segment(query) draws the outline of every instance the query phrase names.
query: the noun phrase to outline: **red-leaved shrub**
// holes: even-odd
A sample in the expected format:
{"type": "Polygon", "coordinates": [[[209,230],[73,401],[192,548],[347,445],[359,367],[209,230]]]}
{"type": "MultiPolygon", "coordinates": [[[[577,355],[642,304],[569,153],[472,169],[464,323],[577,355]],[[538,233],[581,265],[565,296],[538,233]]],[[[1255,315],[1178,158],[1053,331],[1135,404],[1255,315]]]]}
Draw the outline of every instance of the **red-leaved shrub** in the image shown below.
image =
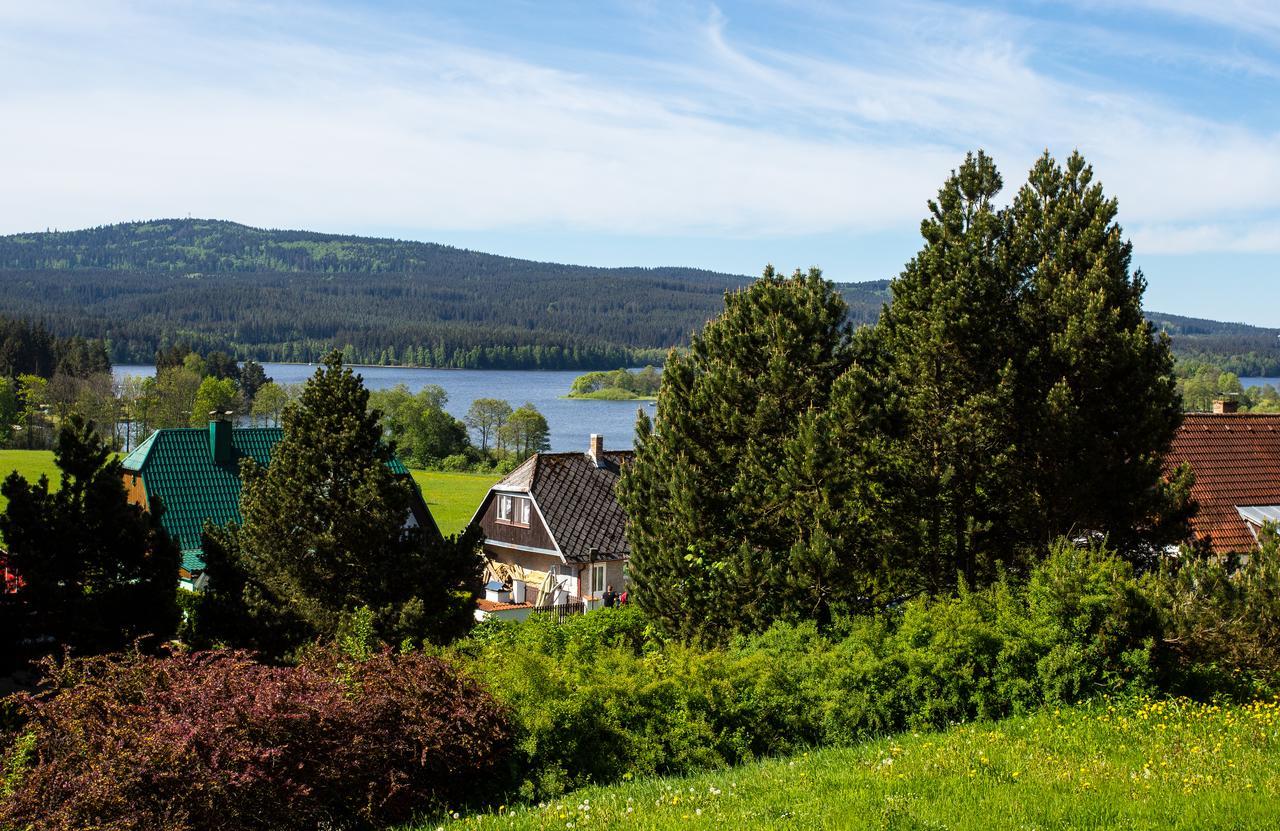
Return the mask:
{"type": "Polygon", "coordinates": [[[12,740],[0,771],[0,828],[198,831],[253,829],[370,828],[406,821],[420,810],[470,800],[484,787],[510,747],[510,731],[504,710],[479,686],[444,661],[419,654],[380,653],[360,662],[320,650],[295,667],[266,666],[242,652],[223,651],[153,657],[133,655],[71,660],[48,667],[59,689],[43,696],[22,698],[27,724],[12,740]]]}

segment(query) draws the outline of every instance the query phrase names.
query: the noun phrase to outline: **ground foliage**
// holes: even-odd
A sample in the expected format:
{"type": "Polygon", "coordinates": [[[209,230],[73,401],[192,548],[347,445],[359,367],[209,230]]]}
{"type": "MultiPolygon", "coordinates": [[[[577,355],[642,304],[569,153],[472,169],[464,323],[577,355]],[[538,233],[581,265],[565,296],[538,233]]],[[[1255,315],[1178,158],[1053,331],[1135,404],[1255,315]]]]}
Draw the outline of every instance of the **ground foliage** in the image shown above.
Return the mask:
{"type": "MultiPolygon", "coordinates": [[[[1099,698],[1084,706],[1045,711],[1000,722],[957,726],[940,733],[917,732],[864,742],[850,748],[826,749],[690,777],[649,778],[605,787],[591,787],[537,804],[506,806],[444,823],[449,827],[484,831],[577,828],[670,830],[735,828],[1002,831],[1045,829],[1092,831],[1098,829],[1267,831],[1275,826],[1274,807],[1280,796],[1280,707],[1272,700],[1228,707],[1179,699],[1099,698]]],[[[427,831],[443,823],[429,822],[415,827],[427,831]]]]}
{"type": "Polygon", "coordinates": [[[71,660],[46,666],[49,689],[17,701],[26,720],[4,757],[0,827],[48,831],[183,831],[271,829],[376,828],[408,820],[424,809],[458,804],[480,796],[510,746],[505,714],[483,690],[440,660],[413,653],[375,652],[360,660],[328,650],[314,651],[295,667],[267,666],[242,653],[229,651],[149,657],[135,653],[111,657],[71,660]]]}
{"type": "Polygon", "coordinates": [[[512,711],[517,732],[510,787],[527,800],[548,797],[589,783],[726,766],[823,745],[845,745],[906,729],[933,729],[976,718],[992,719],[1096,696],[1158,689],[1169,672],[1157,614],[1130,565],[1100,549],[1082,549],[1063,543],[1023,582],[1007,580],[949,597],[913,599],[890,612],[840,619],[822,631],[816,625],[776,623],[762,634],[735,638],[722,648],[706,649],[665,639],[637,607],[598,611],[563,625],[536,616],[529,623],[485,623],[451,652],[512,711]]]}

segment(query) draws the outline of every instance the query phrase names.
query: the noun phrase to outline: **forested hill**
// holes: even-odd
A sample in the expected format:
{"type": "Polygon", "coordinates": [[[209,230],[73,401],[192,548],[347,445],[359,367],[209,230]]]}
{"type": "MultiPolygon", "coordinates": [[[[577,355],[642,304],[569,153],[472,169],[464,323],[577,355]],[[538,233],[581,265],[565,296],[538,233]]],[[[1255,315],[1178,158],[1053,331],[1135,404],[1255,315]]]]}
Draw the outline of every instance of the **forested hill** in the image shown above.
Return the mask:
{"type": "MultiPolygon", "coordinates": [[[[313,361],[337,345],[354,361],[456,367],[607,369],[660,361],[667,348],[687,343],[690,334],[721,309],[723,291],[746,284],[752,277],[687,268],[602,268],[529,261],[421,242],[254,228],[226,221],[177,219],[122,224],[83,230],[0,236],[0,309],[7,315],[42,321],[56,335],[104,339],[113,361],[150,363],[158,349],[183,341],[202,351],[220,350],[261,360],[313,361]]],[[[1175,336],[1175,348],[1187,354],[1241,356],[1260,369],[1269,361],[1280,367],[1274,331],[1153,314],[1175,336]]],[[[887,280],[841,285],[855,323],[873,322],[889,296],[887,280]]]]}
{"type": "MultiPolygon", "coordinates": [[[[345,347],[351,360],[433,366],[600,369],[660,361],[667,348],[681,344],[721,307],[724,290],[749,283],[750,277],[686,268],[598,268],[527,261],[427,243],[252,228],[234,223],[204,220],[161,220],[66,232],[0,236],[0,306],[6,314],[42,320],[57,334],[104,338],[115,362],[150,362],[157,350],[182,340],[203,351],[218,349],[261,360],[314,361],[333,346],[345,347]]],[[[857,320],[874,320],[884,295],[884,283],[849,286],[857,320]]]]}

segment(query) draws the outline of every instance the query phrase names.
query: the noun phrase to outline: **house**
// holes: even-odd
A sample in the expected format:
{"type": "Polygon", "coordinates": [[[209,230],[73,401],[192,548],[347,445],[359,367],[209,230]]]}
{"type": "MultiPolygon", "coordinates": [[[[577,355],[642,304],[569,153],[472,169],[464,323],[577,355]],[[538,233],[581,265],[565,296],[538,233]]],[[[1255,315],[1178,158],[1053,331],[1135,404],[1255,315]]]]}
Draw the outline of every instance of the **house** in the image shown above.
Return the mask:
{"type": "Polygon", "coordinates": [[[621,593],[627,585],[626,565],[629,555],[625,516],[614,493],[621,469],[631,460],[632,451],[605,451],[603,435],[592,434],[586,453],[537,453],[491,488],[471,521],[482,528],[487,585],[485,597],[478,601],[477,619],[494,616],[519,620],[536,610],[574,611],[599,608],[608,585],[621,593]]]}
{"type": "MultiPolygon", "coordinates": [[[[179,583],[188,589],[202,588],[204,565],[201,534],[206,521],[219,525],[240,521],[241,460],[251,458],[264,467],[269,465],[272,451],[284,435],[281,427],[235,427],[228,421],[214,418],[206,428],[164,428],[156,430],[123,460],[123,474],[130,501],[147,509],[158,498],[162,507],[161,525],[182,551],[179,583]]],[[[415,484],[415,498],[405,527],[420,526],[440,533],[415,484]]],[[[410,478],[409,471],[395,458],[388,464],[395,475],[410,478]]]]}
{"type": "Polygon", "coordinates": [[[1280,522],[1280,414],[1238,413],[1235,401],[1221,400],[1215,402],[1213,413],[1194,413],[1186,415],[1165,458],[1166,471],[1172,471],[1184,464],[1189,466],[1195,477],[1191,495],[1198,504],[1198,511],[1191,521],[1192,538],[1216,554],[1245,553],[1257,547],[1259,532],[1267,522],[1280,522]]]}

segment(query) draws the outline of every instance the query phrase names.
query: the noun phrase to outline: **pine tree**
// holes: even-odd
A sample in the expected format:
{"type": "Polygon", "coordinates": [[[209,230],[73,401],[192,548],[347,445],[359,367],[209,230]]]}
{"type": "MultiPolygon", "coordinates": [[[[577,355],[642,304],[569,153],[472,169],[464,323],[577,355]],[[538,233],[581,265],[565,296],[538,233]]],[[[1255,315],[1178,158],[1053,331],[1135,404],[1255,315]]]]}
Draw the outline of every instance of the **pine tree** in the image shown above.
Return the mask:
{"type": "Polygon", "coordinates": [[[1157,335],[1141,309],[1146,280],[1130,268],[1132,248],[1116,221],[1117,200],[1107,197],[1080,153],[1073,153],[1064,169],[1046,152],[1036,163],[1009,210],[1012,226],[1009,259],[1023,286],[1018,306],[1024,345],[1019,352],[1020,443],[1028,480],[1022,523],[1029,544],[1045,543],[1059,534],[1103,533],[1117,549],[1144,560],[1165,544],[1184,538],[1188,498],[1185,485],[1163,483],[1160,463],[1182,418],[1167,335],[1157,335]]]}
{"type": "MultiPolygon", "coordinates": [[[[807,413],[824,408],[833,383],[848,368],[850,331],[844,300],[816,269],[785,278],[770,268],[747,289],[726,294],[725,311],[694,337],[689,352],[670,354],[659,395],[656,430],[640,413],[634,462],[624,472],[618,493],[628,517],[636,600],[670,632],[689,639],[720,640],[734,631],[763,629],[776,618],[813,613],[815,575],[802,573],[806,556],[792,557],[797,544],[810,551],[794,525],[782,519],[788,494],[771,481],[780,469],[807,413]]],[[[816,602],[826,604],[819,589],[816,602]]]]}
{"type": "Polygon", "coordinates": [[[9,548],[10,564],[24,582],[16,598],[27,613],[19,617],[20,631],[13,634],[32,639],[46,637],[81,654],[116,651],[147,635],[158,641],[171,637],[179,620],[176,600],[179,551],[159,525],[159,505],[150,513],[128,501],[120,464],[100,438],[92,423],[73,416],[58,434],[54,459],[61,472],[60,489],[51,492],[45,476],[33,485],[14,471],[0,489],[9,502],[0,519],[0,530],[9,548]]]}
{"type": "Polygon", "coordinates": [[[1016,279],[1001,256],[1006,224],[993,203],[1003,183],[990,157],[971,153],[944,184],[920,228],[926,244],[892,285],[892,300],[874,330],[875,349],[885,362],[881,396],[898,402],[897,426],[886,450],[895,457],[891,467],[903,475],[895,484],[906,533],[915,535],[920,587],[933,592],[949,590],[961,576],[971,583],[992,575],[1009,549],[998,538],[1005,533],[1016,497],[1015,370],[1012,357],[1018,349],[1016,279]]]}
{"type": "Polygon", "coordinates": [[[343,618],[362,606],[372,609],[379,636],[394,644],[406,638],[444,642],[465,631],[470,622],[480,566],[473,534],[446,540],[421,528],[408,528],[413,484],[390,472],[391,449],[383,442],[378,410],[367,410],[368,391],[335,351],[306,385],[299,401],[285,407],[284,434],[265,470],[246,459],[242,468],[241,526],[206,531],[210,584],[210,618],[227,622],[241,609],[254,627],[230,632],[208,632],[206,637],[233,641],[247,635],[250,644],[279,656],[313,638],[333,638],[343,618]]]}

